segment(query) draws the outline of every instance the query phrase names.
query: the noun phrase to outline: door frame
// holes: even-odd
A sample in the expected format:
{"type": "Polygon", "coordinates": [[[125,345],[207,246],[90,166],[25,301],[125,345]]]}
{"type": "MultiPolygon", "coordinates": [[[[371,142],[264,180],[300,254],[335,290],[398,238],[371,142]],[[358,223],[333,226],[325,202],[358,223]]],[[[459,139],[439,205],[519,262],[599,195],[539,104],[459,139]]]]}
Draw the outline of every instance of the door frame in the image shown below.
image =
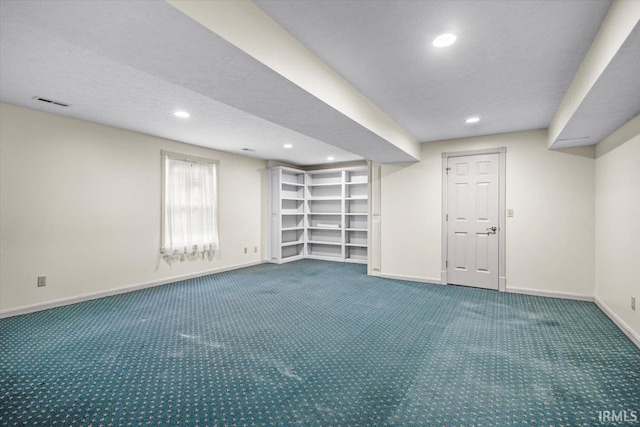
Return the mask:
{"type": "Polygon", "coordinates": [[[448,223],[447,219],[448,209],[448,186],[447,169],[448,159],[452,157],[459,157],[489,154],[499,154],[499,193],[498,197],[499,207],[498,243],[499,247],[498,260],[499,264],[498,281],[498,288],[500,292],[506,292],[506,248],[505,246],[506,238],[506,147],[454,152],[442,152],[442,226],[441,273],[441,282],[444,286],[448,284],[447,278],[448,234],[448,223]]]}

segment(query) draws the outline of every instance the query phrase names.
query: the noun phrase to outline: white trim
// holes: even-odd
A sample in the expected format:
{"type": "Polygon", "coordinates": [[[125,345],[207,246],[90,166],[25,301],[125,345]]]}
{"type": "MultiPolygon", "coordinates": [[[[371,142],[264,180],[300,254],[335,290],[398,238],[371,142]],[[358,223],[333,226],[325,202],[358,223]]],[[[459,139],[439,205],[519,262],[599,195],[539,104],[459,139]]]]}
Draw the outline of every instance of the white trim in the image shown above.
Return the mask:
{"type": "MultiPolygon", "coordinates": [[[[344,172],[361,171],[368,171],[368,165],[365,160],[365,163],[361,165],[347,166],[342,167],[333,165],[329,168],[325,168],[323,167],[315,169],[313,167],[309,168],[305,168],[303,172],[315,174],[322,174],[327,173],[327,174],[346,171],[344,172]]],[[[324,165],[318,165],[321,166],[326,166],[324,165]]]]}
{"type": "Polygon", "coordinates": [[[406,281],[419,282],[429,284],[441,284],[441,280],[434,278],[421,277],[413,276],[400,275],[390,274],[380,274],[379,277],[387,279],[400,280],[406,281]]]}
{"type": "Polygon", "coordinates": [[[506,292],[506,277],[502,276],[499,276],[499,291],[502,292],[506,292]]]}
{"type": "Polygon", "coordinates": [[[506,147],[498,147],[494,148],[482,149],[475,150],[471,150],[455,152],[442,152],[442,158],[471,156],[489,154],[499,154],[506,153],[507,149],[506,147]]]}
{"type": "Polygon", "coordinates": [[[319,255],[308,255],[303,259],[309,259],[325,261],[332,262],[344,262],[344,257],[335,257],[319,255]]]}
{"type": "Polygon", "coordinates": [[[498,199],[499,205],[499,233],[498,237],[499,241],[499,254],[498,289],[501,293],[507,291],[506,286],[507,279],[506,276],[506,157],[507,147],[498,147],[486,149],[461,151],[459,152],[442,152],[442,190],[441,241],[441,278],[439,283],[448,284],[447,276],[448,268],[446,264],[448,253],[448,222],[445,217],[448,213],[448,180],[447,176],[448,159],[452,157],[459,157],[490,154],[499,154],[499,195],[498,199]]]}
{"type": "Polygon", "coordinates": [[[506,292],[506,147],[503,147],[499,149],[499,233],[499,276],[498,283],[500,292],[506,292]]]}
{"type": "Polygon", "coordinates": [[[269,263],[278,264],[283,264],[300,260],[304,259],[306,257],[303,255],[297,255],[295,256],[294,256],[278,259],[266,261],[269,263]]]}
{"type": "Polygon", "coordinates": [[[305,173],[306,171],[304,170],[286,166],[275,166],[267,169],[274,170],[281,170],[296,173],[305,173]]]}
{"type": "Polygon", "coordinates": [[[368,241],[367,260],[367,274],[373,276],[380,276],[381,266],[381,172],[381,165],[372,161],[368,161],[369,169],[369,181],[368,190],[369,194],[368,213],[369,214],[367,219],[368,223],[367,237],[368,241]]]}
{"type": "Polygon", "coordinates": [[[533,289],[529,288],[511,287],[507,287],[505,292],[511,293],[524,294],[528,295],[546,297],[566,299],[584,301],[590,302],[594,302],[594,297],[590,295],[555,291],[533,289]]]}
{"type": "Polygon", "coordinates": [[[616,325],[639,349],[640,347],[640,336],[636,333],[612,310],[600,299],[596,295],[593,300],[596,304],[616,325]]]}
{"type": "Polygon", "coordinates": [[[82,302],[134,291],[199,277],[252,266],[261,264],[268,261],[261,260],[253,262],[218,268],[200,272],[170,277],[126,286],[108,290],[96,292],[39,303],[0,311],[0,319],[14,316],[82,302]]]}
{"type": "Polygon", "coordinates": [[[448,284],[448,267],[446,263],[448,255],[448,223],[447,219],[448,211],[448,176],[447,172],[448,164],[448,158],[447,153],[442,153],[442,187],[441,191],[442,195],[441,218],[441,278],[440,283],[444,284],[448,284]]]}
{"type": "Polygon", "coordinates": [[[219,160],[215,159],[212,159],[190,155],[164,150],[161,150],[161,156],[164,160],[165,157],[171,157],[175,159],[193,162],[198,162],[219,165],[219,160]]]}

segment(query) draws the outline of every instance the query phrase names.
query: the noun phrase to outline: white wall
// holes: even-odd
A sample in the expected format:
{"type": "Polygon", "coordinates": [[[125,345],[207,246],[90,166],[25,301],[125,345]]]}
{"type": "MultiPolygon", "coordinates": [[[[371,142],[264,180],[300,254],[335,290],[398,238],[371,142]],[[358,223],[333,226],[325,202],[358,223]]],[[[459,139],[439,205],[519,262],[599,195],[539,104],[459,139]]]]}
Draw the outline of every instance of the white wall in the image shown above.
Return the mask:
{"type": "Polygon", "coordinates": [[[266,192],[265,161],[258,160],[69,118],[2,104],[0,112],[0,205],[1,209],[0,296],[0,312],[71,297],[112,290],[131,285],[261,261],[266,235],[263,222],[266,192]],[[211,261],[188,261],[170,266],[158,259],[160,220],[160,149],[220,160],[220,231],[221,249],[217,258],[211,261]],[[47,287],[36,288],[37,275],[47,275],[47,287]],[[244,246],[249,247],[248,255],[243,252],[244,246]]]}
{"type": "Polygon", "coordinates": [[[610,310],[633,331],[640,343],[640,133],[624,143],[596,159],[596,225],[595,229],[596,249],[596,298],[610,310]],[[636,296],[636,311],[631,311],[630,296],[636,296]]]}
{"type": "Polygon", "coordinates": [[[539,130],[422,144],[422,162],[406,165],[386,165],[382,167],[381,243],[382,247],[381,271],[383,275],[402,276],[419,280],[439,282],[441,257],[442,153],[507,146],[506,163],[506,204],[508,209],[514,209],[514,217],[506,219],[506,267],[507,289],[520,288],[592,297],[594,293],[594,158],[547,150],[546,130],[539,130]]]}

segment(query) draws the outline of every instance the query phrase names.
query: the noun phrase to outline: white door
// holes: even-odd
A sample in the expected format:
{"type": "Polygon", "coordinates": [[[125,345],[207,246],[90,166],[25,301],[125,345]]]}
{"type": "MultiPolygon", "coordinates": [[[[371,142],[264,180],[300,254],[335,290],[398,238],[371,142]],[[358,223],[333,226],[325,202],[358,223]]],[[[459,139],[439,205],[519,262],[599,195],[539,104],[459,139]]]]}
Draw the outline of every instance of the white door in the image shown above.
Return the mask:
{"type": "Polygon", "coordinates": [[[498,290],[499,280],[499,154],[487,154],[458,157],[449,157],[447,168],[448,229],[447,236],[447,283],[471,286],[498,290]]]}

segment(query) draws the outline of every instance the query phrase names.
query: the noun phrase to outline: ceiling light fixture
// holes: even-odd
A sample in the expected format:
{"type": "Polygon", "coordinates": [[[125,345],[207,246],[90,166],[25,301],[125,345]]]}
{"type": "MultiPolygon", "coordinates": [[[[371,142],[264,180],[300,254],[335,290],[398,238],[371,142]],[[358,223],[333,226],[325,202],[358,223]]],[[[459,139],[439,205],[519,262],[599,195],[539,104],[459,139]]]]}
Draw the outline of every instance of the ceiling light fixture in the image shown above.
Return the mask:
{"type": "Polygon", "coordinates": [[[476,123],[480,121],[480,118],[478,117],[470,117],[465,120],[465,121],[467,124],[471,124],[476,123]]]}
{"type": "Polygon", "coordinates": [[[284,146],[282,146],[286,149],[290,149],[294,147],[293,146],[292,144],[284,144],[284,146]]]}
{"type": "Polygon", "coordinates": [[[447,33],[448,34],[443,34],[435,38],[432,43],[433,45],[434,46],[439,48],[449,46],[455,42],[457,37],[453,34],[447,33]]]}
{"type": "Polygon", "coordinates": [[[329,161],[332,161],[336,159],[332,156],[330,156],[326,159],[329,161]]]}
{"type": "Polygon", "coordinates": [[[189,118],[190,116],[190,114],[188,112],[184,111],[177,111],[173,113],[175,114],[174,115],[181,118],[189,118]]]}

